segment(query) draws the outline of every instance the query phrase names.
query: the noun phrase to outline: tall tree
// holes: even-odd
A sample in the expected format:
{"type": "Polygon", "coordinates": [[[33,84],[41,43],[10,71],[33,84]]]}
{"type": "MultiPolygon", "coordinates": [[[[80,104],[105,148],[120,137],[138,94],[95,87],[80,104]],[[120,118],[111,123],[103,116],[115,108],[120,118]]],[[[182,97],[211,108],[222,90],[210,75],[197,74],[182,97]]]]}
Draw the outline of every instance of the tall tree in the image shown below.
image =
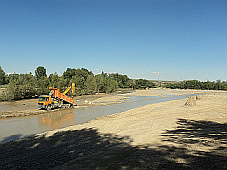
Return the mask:
{"type": "Polygon", "coordinates": [[[53,73],[49,75],[50,86],[54,87],[58,87],[58,82],[59,84],[60,79],[56,71],[53,75],[53,73]]]}
{"type": "Polygon", "coordinates": [[[75,75],[76,69],[72,68],[74,69],[68,68],[67,69],[63,74],[64,79],[67,79],[68,81],[75,75]]]}
{"type": "Polygon", "coordinates": [[[143,88],[143,89],[148,88],[154,88],[155,86],[155,84],[151,81],[144,79],[139,79],[135,81],[135,87],[136,89],[143,88]]]}
{"type": "Polygon", "coordinates": [[[6,75],[1,66],[0,67],[0,85],[2,85],[6,83],[5,81],[6,77],[6,75]]]}
{"type": "Polygon", "coordinates": [[[47,77],[46,70],[43,66],[41,66],[37,67],[37,69],[35,71],[35,75],[38,79],[42,77],[47,77]]]}
{"type": "Polygon", "coordinates": [[[96,86],[97,88],[96,84],[96,80],[93,74],[91,76],[90,74],[85,82],[86,92],[88,94],[90,94],[95,93],[97,89],[96,86]]]}
{"type": "Polygon", "coordinates": [[[75,76],[76,77],[84,80],[85,82],[86,80],[89,75],[93,75],[93,74],[92,72],[87,70],[88,69],[83,68],[79,69],[81,68],[75,69],[67,68],[67,69],[63,74],[64,79],[68,80],[67,81],[67,83],[69,83],[71,79],[75,76]]]}

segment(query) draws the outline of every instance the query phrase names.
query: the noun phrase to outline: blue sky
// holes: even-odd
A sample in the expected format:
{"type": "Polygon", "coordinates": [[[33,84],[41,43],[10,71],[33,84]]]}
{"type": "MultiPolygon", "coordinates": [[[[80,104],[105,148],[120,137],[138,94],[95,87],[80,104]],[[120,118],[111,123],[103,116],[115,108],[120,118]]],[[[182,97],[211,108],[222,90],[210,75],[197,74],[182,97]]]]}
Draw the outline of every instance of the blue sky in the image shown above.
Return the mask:
{"type": "Polygon", "coordinates": [[[32,72],[39,66],[44,66],[47,70],[48,74],[56,72],[61,75],[68,67],[73,68],[86,68],[94,73],[99,73],[101,72],[126,74],[131,78],[144,78],[154,80],[158,79],[163,80],[182,80],[195,79],[203,81],[220,79],[226,81],[227,77],[227,0],[0,0],[0,64],[5,72],[27,73],[32,72]]]}

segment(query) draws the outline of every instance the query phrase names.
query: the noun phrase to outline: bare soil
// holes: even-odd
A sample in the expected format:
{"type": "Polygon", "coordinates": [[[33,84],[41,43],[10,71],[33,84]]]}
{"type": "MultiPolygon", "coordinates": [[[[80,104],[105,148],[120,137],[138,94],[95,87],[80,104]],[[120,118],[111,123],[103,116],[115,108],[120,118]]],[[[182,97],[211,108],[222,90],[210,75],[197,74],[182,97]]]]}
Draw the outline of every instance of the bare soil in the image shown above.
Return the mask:
{"type": "MultiPolygon", "coordinates": [[[[227,92],[212,92],[204,95],[196,100],[196,105],[190,106],[186,106],[187,99],[178,100],[142,106],[120,113],[95,119],[83,124],[68,127],[47,132],[34,136],[3,144],[0,145],[0,169],[204,169],[227,169],[227,92]]],[[[198,91],[173,91],[158,89],[161,95],[171,94],[179,95],[188,93],[193,94],[198,93],[198,91]]],[[[154,93],[153,89],[145,91],[137,91],[135,95],[145,95],[149,93],[154,93]]],[[[158,95],[158,90],[154,92],[158,95]]]]}

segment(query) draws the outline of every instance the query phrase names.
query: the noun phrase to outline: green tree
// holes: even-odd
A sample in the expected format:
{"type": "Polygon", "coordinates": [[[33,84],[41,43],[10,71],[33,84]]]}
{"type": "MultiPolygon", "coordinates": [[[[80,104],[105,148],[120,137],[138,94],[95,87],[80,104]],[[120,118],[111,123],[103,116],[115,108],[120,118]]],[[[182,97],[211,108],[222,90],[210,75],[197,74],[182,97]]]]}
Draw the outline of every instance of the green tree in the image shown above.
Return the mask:
{"type": "Polygon", "coordinates": [[[141,89],[152,88],[156,87],[156,86],[152,81],[144,79],[139,79],[135,81],[135,87],[134,88],[138,89],[143,88],[141,89]]]}
{"type": "Polygon", "coordinates": [[[76,69],[72,68],[74,69],[68,68],[67,69],[63,74],[64,79],[66,79],[69,83],[70,79],[72,79],[73,76],[75,76],[76,69]]]}
{"type": "Polygon", "coordinates": [[[49,76],[50,86],[53,87],[58,87],[58,82],[59,84],[60,79],[56,71],[54,74],[50,74],[49,76]]]}
{"type": "Polygon", "coordinates": [[[9,77],[9,84],[6,91],[1,98],[1,100],[17,100],[19,99],[31,97],[37,94],[37,90],[38,88],[37,84],[37,80],[31,73],[29,74],[11,74],[9,77]]]}
{"type": "Polygon", "coordinates": [[[96,88],[98,93],[105,93],[106,89],[105,88],[105,81],[104,74],[99,74],[95,76],[96,84],[96,88]]]}
{"type": "Polygon", "coordinates": [[[2,85],[6,83],[6,75],[1,66],[0,67],[0,85],[2,85]]]}
{"type": "Polygon", "coordinates": [[[37,93],[38,95],[47,94],[49,93],[49,89],[50,81],[48,77],[47,78],[46,69],[42,66],[38,66],[40,67],[37,67],[35,71],[35,75],[37,79],[36,87],[37,91],[37,93]]]}
{"type": "MultiPolygon", "coordinates": [[[[88,88],[88,84],[86,82],[89,76],[94,76],[94,74],[90,71],[86,70],[88,69],[83,68],[79,69],[81,68],[76,69],[66,68],[68,69],[64,72],[62,77],[66,80],[66,88],[72,84],[70,83],[75,83],[76,85],[76,92],[75,90],[76,95],[79,95],[90,94],[90,92],[88,88]]],[[[91,90],[90,84],[89,87],[91,90]]]]}
{"type": "Polygon", "coordinates": [[[88,76],[94,73],[91,73],[93,72],[86,70],[88,69],[83,68],[79,69],[81,68],[75,69],[76,68],[70,69],[72,68],[67,68],[67,69],[63,74],[64,78],[69,80],[74,76],[80,77],[84,77],[86,80],[88,76]]]}
{"type": "Polygon", "coordinates": [[[116,90],[117,90],[118,86],[118,82],[115,80],[114,80],[113,76],[109,75],[106,73],[102,72],[101,74],[95,76],[97,92],[104,93],[110,93],[116,90]]]}
{"type": "Polygon", "coordinates": [[[35,75],[38,79],[42,77],[47,77],[46,70],[43,66],[38,66],[40,67],[37,67],[35,71],[35,75]]]}
{"type": "Polygon", "coordinates": [[[85,82],[86,92],[88,94],[90,94],[95,93],[97,90],[96,80],[93,74],[91,74],[91,76],[90,74],[85,82]]]}
{"type": "Polygon", "coordinates": [[[221,84],[221,89],[223,90],[227,90],[227,82],[223,81],[221,84]]]}
{"type": "Polygon", "coordinates": [[[61,92],[65,90],[66,90],[68,84],[66,79],[64,79],[64,76],[61,76],[59,79],[59,81],[57,85],[57,88],[59,88],[61,92]]]}
{"type": "Polygon", "coordinates": [[[36,92],[36,88],[35,88],[37,81],[35,77],[30,73],[31,74],[20,74],[18,78],[19,85],[18,83],[17,87],[18,85],[18,90],[20,94],[19,97],[20,98],[26,98],[34,96],[36,92]]]}
{"type": "Polygon", "coordinates": [[[86,81],[84,77],[76,76],[76,75],[72,77],[71,83],[73,83],[73,81],[76,85],[76,94],[78,95],[82,95],[86,94],[86,90],[85,81],[86,81]]]}
{"type": "Polygon", "coordinates": [[[115,74],[110,74],[109,77],[115,79],[113,80],[117,81],[119,89],[120,88],[128,88],[132,87],[132,80],[127,77],[129,76],[125,75],[121,75],[117,73],[115,74]]]}
{"type": "Polygon", "coordinates": [[[177,83],[171,83],[166,85],[166,88],[170,88],[174,89],[177,88],[181,88],[183,87],[185,89],[194,89],[211,90],[227,90],[227,83],[223,81],[223,83],[220,79],[215,82],[211,82],[209,81],[205,82],[201,82],[197,80],[188,80],[183,82],[177,83]]]}
{"type": "Polygon", "coordinates": [[[118,88],[118,84],[117,81],[113,80],[115,79],[107,78],[106,81],[106,91],[104,92],[109,93],[111,93],[117,89],[118,88]]]}
{"type": "Polygon", "coordinates": [[[38,81],[37,85],[39,85],[35,87],[37,87],[37,91],[38,95],[48,94],[50,90],[49,89],[49,85],[50,81],[49,83],[49,78],[48,78],[44,76],[43,76],[39,78],[38,81]]]}

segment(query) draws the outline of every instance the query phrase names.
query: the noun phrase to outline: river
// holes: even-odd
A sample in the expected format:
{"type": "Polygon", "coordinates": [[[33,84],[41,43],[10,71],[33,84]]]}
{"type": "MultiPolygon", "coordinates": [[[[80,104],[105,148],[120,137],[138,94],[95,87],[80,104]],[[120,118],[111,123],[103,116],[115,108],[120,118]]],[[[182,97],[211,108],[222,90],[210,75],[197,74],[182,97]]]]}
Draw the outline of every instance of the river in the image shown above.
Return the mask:
{"type": "Polygon", "coordinates": [[[178,96],[174,95],[168,96],[131,96],[130,94],[128,101],[123,103],[101,106],[89,106],[81,108],[76,108],[52,113],[48,113],[40,115],[17,118],[6,119],[0,120],[0,143],[3,143],[29,136],[48,131],[69,126],[83,123],[95,118],[109,115],[126,111],[127,110],[141,106],[149,104],[158,103],[167,101],[176,100],[187,98],[192,95],[186,95],[178,96]]]}

